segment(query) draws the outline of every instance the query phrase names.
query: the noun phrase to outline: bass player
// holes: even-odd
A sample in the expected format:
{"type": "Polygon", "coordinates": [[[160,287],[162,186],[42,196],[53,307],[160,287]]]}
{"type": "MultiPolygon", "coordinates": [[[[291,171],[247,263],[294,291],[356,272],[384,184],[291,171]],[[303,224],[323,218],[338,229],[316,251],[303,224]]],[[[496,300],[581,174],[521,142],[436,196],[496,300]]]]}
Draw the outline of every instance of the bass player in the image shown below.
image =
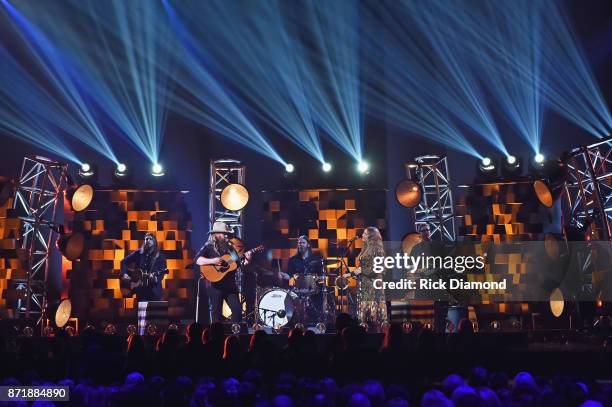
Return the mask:
{"type": "MultiPolygon", "coordinates": [[[[236,270],[232,270],[219,281],[215,282],[206,281],[207,287],[207,292],[210,302],[212,322],[220,322],[222,318],[222,308],[223,300],[226,300],[231,310],[231,322],[240,322],[242,316],[236,281],[236,270]]],[[[229,235],[233,234],[231,229],[223,222],[218,221],[213,224],[213,228],[208,233],[208,240],[195,256],[197,266],[220,266],[222,263],[221,256],[234,253],[235,251],[229,240],[229,235]]],[[[244,266],[248,264],[251,258],[251,252],[245,252],[245,258],[239,266],[244,266]]]]}

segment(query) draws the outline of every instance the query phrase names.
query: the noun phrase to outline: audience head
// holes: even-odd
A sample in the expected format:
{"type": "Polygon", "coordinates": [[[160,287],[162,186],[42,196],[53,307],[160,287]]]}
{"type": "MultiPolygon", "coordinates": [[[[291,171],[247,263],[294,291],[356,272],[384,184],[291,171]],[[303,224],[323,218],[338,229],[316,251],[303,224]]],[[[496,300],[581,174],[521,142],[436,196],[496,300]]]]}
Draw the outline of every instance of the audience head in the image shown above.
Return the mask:
{"type": "Polygon", "coordinates": [[[187,327],[187,332],[186,332],[188,341],[189,343],[201,341],[202,343],[203,337],[203,325],[197,322],[194,322],[187,327]]]}

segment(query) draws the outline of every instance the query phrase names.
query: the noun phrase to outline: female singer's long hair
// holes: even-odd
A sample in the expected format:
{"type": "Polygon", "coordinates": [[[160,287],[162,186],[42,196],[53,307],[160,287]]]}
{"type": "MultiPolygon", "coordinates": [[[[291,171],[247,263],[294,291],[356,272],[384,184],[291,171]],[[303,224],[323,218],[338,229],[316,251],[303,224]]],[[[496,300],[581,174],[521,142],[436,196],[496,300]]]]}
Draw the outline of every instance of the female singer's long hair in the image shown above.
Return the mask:
{"type": "Polygon", "coordinates": [[[371,259],[378,256],[385,256],[385,251],[383,245],[382,237],[380,232],[377,228],[373,226],[369,226],[364,230],[363,239],[363,247],[359,256],[359,260],[367,259],[371,259]]]}
{"type": "MultiPolygon", "coordinates": [[[[147,236],[151,237],[153,242],[153,246],[151,250],[151,258],[157,258],[157,257],[159,253],[159,245],[157,240],[154,234],[150,233],[146,233],[145,236],[145,240],[147,236]]],[[[143,243],[140,249],[140,253],[143,254],[145,253],[145,246],[144,241],[143,239],[143,243]]]]}

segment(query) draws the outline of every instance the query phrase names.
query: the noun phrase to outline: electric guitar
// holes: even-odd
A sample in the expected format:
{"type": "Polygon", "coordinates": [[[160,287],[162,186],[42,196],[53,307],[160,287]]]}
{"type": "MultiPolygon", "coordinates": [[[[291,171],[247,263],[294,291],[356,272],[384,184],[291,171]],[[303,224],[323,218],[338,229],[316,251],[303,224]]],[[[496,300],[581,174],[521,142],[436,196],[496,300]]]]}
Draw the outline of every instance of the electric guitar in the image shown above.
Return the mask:
{"type": "Polygon", "coordinates": [[[236,251],[232,250],[231,252],[220,257],[221,263],[220,265],[206,265],[200,266],[200,272],[202,277],[211,282],[219,282],[228,274],[238,268],[240,264],[247,254],[254,254],[264,250],[264,246],[259,246],[253,249],[252,249],[241,255],[239,255],[236,251]]]}

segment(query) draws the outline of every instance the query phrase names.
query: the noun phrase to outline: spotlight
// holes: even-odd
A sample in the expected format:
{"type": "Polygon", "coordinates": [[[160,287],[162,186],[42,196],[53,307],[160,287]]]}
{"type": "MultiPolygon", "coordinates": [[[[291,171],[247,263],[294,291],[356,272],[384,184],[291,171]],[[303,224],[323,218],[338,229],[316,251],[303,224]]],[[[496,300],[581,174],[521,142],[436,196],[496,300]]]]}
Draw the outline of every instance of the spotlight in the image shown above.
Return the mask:
{"type": "Polygon", "coordinates": [[[79,232],[65,233],[62,226],[60,226],[59,233],[60,235],[57,241],[57,246],[60,251],[67,260],[71,261],[75,261],[80,258],[85,246],[85,238],[83,234],[79,232]]]}
{"type": "Polygon", "coordinates": [[[82,163],[77,172],[78,179],[80,179],[80,183],[84,183],[93,184],[97,179],[97,168],[94,164],[86,163],[82,163]]]}
{"type": "Polygon", "coordinates": [[[551,208],[556,200],[559,198],[563,190],[567,176],[567,167],[562,160],[558,160],[555,162],[549,162],[544,166],[540,167],[538,173],[543,179],[536,180],[533,184],[534,191],[539,202],[547,208],[551,208]]]}
{"type": "Polygon", "coordinates": [[[94,188],[89,184],[80,184],[82,185],[70,187],[68,191],[67,196],[70,202],[72,210],[76,212],[80,212],[86,210],[90,205],[93,200],[94,194],[94,188]]]}
{"type": "Polygon", "coordinates": [[[322,165],[322,168],[324,172],[330,172],[332,168],[332,165],[330,163],[326,162],[325,161],[322,165]]]}
{"type": "Polygon", "coordinates": [[[58,300],[52,301],[48,303],[45,307],[45,312],[53,326],[59,328],[63,328],[67,323],[70,318],[72,309],[71,303],[70,299],[65,299],[60,301],[58,300]]]}
{"type": "Polygon", "coordinates": [[[399,182],[396,187],[395,192],[397,202],[401,205],[407,208],[414,208],[421,202],[422,198],[422,191],[419,185],[413,180],[406,179],[399,182]]]}
{"type": "Polygon", "coordinates": [[[483,157],[479,164],[479,168],[480,172],[485,173],[490,173],[494,171],[495,171],[496,167],[495,163],[493,159],[489,157],[483,157]]]}
{"type": "Polygon", "coordinates": [[[488,157],[484,157],[477,162],[477,172],[479,180],[490,181],[495,179],[499,176],[497,162],[494,158],[488,157]]]}
{"type": "Polygon", "coordinates": [[[404,253],[411,255],[413,250],[418,244],[422,242],[420,233],[416,232],[410,232],[403,237],[401,245],[402,251],[404,253]]]}
{"type": "Polygon", "coordinates": [[[145,331],[147,335],[151,336],[155,336],[157,333],[157,326],[153,323],[149,323],[151,324],[146,325],[145,331]]]}
{"type": "Polygon", "coordinates": [[[83,177],[90,177],[90,176],[94,175],[95,172],[93,166],[88,163],[82,163],[79,170],[79,175],[83,177]]]}
{"type": "Polygon", "coordinates": [[[537,153],[534,157],[534,159],[535,163],[539,164],[543,164],[545,160],[545,156],[543,154],[539,153],[537,153]]]}
{"type": "Polygon", "coordinates": [[[128,336],[136,335],[138,332],[137,327],[133,324],[129,324],[126,329],[128,336]]]}
{"type": "Polygon", "coordinates": [[[285,166],[285,171],[288,173],[293,173],[293,172],[295,169],[294,165],[290,163],[287,163],[285,166]]]}
{"type": "Polygon", "coordinates": [[[125,164],[121,163],[119,163],[116,168],[114,174],[117,177],[123,177],[127,175],[127,167],[125,164]]]}
{"type": "Polygon", "coordinates": [[[160,177],[165,175],[162,165],[158,163],[154,163],[152,167],[152,175],[156,177],[160,177]]]}
{"type": "Polygon", "coordinates": [[[108,323],[105,327],[103,332],[107,335],[114,335],[117,333],[117,329],[115,325],[111,323],[108,323]]]}
{"type": "Polygon", "coordinates": [[[506,177],[511,177],[521,175],[522,167],[522,160],[514,155],[508,155],[504,161],[504,164],[502,168],[502,174],[506,177]]]}
{"type": "Polygon", "coordinates": [[[553,316],[557,318],[560,317],[563,313],[565,303],[564,302],[564,297],[562,292],[560,288],[555,288],[551,293],[549,299],[549,306],[553,316]]]}
{"type": "Polygon", "coordinates": [[[357,165],[357,168],[358,172],[364,174],[368,172],[370,168],[370,166],[368,162],[364,161],[359,161],[357,165]]]}
{"type": "Polygon", "coordinates": [[[238,184],[229,184],[222,190],[220,198],[222,206],[226,209],[232,211],[238,211],[243,209],[247,204],[249,199],[249,195],[248,191],[244,185],[238,184]]]}

